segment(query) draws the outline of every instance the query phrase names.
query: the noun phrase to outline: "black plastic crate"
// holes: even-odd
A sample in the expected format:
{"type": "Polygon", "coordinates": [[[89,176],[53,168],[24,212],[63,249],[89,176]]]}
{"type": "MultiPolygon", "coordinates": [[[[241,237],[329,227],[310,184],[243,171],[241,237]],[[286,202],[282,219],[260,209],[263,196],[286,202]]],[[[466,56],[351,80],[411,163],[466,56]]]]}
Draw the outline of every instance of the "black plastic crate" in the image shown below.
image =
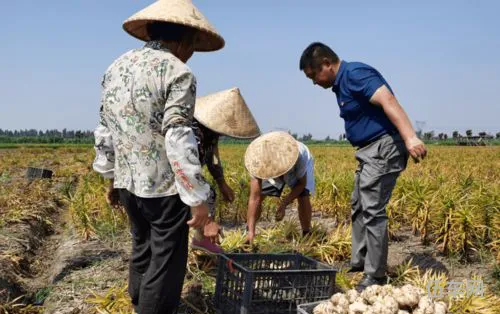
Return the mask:
{"type": "Polygon", "coordinates": [[[224,254],[219,256],[218,269],[214,302],[219,314],[227,314],[296,313],[298,304],[320,301],[328,298],[334,293],[336,270],[311,258],[298,254],[224,254]]]}

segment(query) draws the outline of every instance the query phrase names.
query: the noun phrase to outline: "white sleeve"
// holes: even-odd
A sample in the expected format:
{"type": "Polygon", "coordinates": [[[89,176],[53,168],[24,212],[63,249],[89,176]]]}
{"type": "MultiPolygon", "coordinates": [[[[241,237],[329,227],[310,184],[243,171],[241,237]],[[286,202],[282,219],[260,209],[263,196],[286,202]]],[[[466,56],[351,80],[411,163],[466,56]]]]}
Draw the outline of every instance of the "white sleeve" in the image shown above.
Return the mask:
{"type": "Polygon", "coordinates": [[[95,129],[94,133],[95,141],[94,147],[96,154],[95,159],[93,163],[93,169],[97,172],[101,174],[105,178],[110,179],[114,179],[114,173],[115,155],[113,141],[110,130],[102,124],[98,124],[100,125],[95,129]]]}
{"type": "Polygon", "coordinates": [[[205,180],[201,173],[201,164],[199,160],[197,141],[196,140],[192,128],[185,126],[177,126],[168,128],[165,138],[165,145],[168,159],[175,175],[175,181],[177,190],[182,201],[186,204],[191,207],[199,205],[208,199],[210,191],[210,186],[205,180]]]}

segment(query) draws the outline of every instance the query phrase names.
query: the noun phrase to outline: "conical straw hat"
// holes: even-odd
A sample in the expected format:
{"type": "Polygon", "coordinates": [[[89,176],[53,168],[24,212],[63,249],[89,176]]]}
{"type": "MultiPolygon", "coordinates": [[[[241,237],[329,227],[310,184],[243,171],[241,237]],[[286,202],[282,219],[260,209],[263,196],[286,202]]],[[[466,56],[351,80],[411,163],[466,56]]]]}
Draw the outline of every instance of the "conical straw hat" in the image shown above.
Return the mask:
{"type": "Polygon", "coordinates": [[[288,133],[281,131],[275,131],[263,135],[254,140],[248,147],[245,154],[245,166],[251,175],[257,178],[264,179],[269,179],[278,177],[287,173],[295,164],[298,159],[299,153],[299,147],[297,141],[288,133]]]}
{"type": "Polygon", "coordinates": [[[225,41],[215,28],[190,0],[158,0],[149,6],[133,15],[124,22],[123,27],[126,32],[135,37],[141,40],[146,41],[150,40],[146,28],[147,24],[154,21],[161,22],[166,22],[180,24],[200,30],[195,45],[195,51],[213,51],[218,50],[224,47],[225,41]]]}
{"type": "Polygon", "coordinates": [[[238,88],[233,88],[226,90],[196,98],[194,117],[204,126],[218,133],[235,138],[254,138],[260,135],[260,130],[257,123],[242,96],[238,88]]]}

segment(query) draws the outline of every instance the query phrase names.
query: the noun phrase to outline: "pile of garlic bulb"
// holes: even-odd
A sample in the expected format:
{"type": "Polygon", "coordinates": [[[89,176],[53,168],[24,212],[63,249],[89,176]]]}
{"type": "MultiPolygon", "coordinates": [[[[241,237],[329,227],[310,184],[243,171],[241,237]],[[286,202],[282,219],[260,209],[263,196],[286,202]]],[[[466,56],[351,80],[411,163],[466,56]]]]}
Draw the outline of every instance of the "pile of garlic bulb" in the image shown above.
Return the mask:
{"type": "Polygon", "coordinates": [[[410,285],[406,285],[400,288],[389,285],[380,286],[376,285],[366,288],[361,294],[354,290],[350,290],[345,293],[338,293],[333,295],[329,301],[322,302],[314,308],[313,314],[361,314],[365,313],[370,314],[407,314],[411,313],[418,314],[447,314],[447,305],[443,302],[436,302],[429,297],[423,289],[410,285]]]}

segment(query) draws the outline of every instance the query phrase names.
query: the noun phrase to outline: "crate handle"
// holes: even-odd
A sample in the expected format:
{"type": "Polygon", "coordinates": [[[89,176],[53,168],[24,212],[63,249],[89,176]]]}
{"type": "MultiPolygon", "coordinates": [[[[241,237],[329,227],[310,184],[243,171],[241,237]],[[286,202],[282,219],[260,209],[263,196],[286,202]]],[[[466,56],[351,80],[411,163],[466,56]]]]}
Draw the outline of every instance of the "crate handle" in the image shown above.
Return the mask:
{"type": "Polygon", "coordinates": [[[226,264],[230,272],[232,273],[236,272],[236,271],[233,266],[233,261],[234,260],[231,259],[227,260],[226,264]]]}

